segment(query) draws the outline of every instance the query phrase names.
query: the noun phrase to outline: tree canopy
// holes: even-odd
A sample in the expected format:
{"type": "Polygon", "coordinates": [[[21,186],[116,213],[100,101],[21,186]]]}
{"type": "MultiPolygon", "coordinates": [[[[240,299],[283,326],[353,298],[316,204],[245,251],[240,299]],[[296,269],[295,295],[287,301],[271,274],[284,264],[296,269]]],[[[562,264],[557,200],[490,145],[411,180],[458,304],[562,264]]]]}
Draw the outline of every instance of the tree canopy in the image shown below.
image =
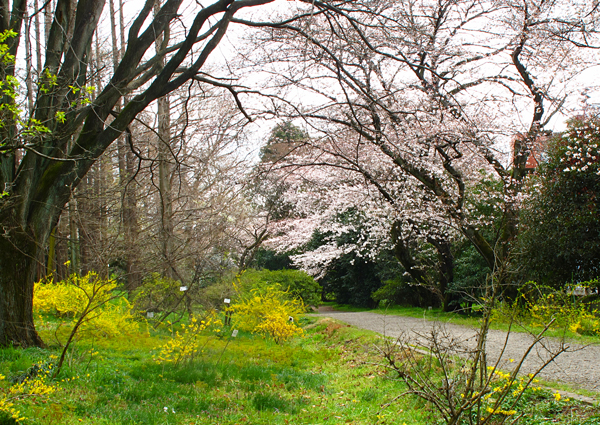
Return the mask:
{"type": "Polygon", "coordinates": [[[531,179],[529,190],[530,198],[524,203],[521,242],[525,257],[523,261],[532,277],[544,283],[560,288],[566,283],[592,280],[600,275],[600,177],[600,123],[597,118],[580,117],[572,120],[567,131],[554,137],[549,143],[546,160],[531,179]]]}

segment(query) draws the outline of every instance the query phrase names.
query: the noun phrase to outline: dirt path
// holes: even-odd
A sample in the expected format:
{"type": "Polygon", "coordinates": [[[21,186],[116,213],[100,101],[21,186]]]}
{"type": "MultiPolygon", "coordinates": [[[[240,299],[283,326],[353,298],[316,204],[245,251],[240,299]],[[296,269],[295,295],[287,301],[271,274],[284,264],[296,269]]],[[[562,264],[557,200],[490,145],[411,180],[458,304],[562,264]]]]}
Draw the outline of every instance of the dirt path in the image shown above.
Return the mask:
{"type": "MultiPolygon", "coordinates": [[[[543,370],[540,376],[543,380],[570,383],[573,387],[600,392],[600,345],[594,345],[584,346],[572,343],[568,343],[569,348],[568,352],[563,353],[543,370]]],[[[415,337],[414,333],[427,334],[438,322],[409,317],[384,315],[367,312],[339,312],[328,309],[319,309],[319,316],[331,317],[359,328],[370,330],[392,337],[396,337],[403,333],[415,337]]],[[[508,343],[501,359],[502,369],[510,370],[510,359],[520,359],[523,354],[533,340],[531,335],[523,333],[512,332],[509,337],[508,343]]],[[[560,341],[553,339],[546,339],[543,345],[530,353],[522,369],[523,374],[535,371],[548,355],[548,350],[559,345],[560,341]]],[[[489,330],[487,352],[489,359],[497,359],[505,343],[507,333],[503,331],[489,330]]],[[[450,324],[441,324],[454,336],[474,343],[475,332],[472,328],[450,324]]]]}

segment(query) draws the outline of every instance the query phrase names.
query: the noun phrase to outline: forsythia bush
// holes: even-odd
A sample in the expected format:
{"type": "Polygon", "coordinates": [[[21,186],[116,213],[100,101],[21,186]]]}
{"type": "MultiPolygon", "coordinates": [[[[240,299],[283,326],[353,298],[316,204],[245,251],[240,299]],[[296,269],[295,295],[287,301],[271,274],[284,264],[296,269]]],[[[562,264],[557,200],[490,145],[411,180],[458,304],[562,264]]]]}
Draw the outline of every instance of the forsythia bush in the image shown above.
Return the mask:
{"type": "Polygon", "coordinates": [[[206,329],[211,328],[217,334],[221,332],[222,322],[216,315],[216,311],[211,311],[202,319],[192,316],[188,325],[182,324],[182,331],[176,331],[172,339],[162,346],[158,355],[154,357],[154,360],[160,363],[172,363],[176,365],[182,362],[191,362],[197,354],[202,352],[202,347],[200,347],[200,339],[201,335],[206,329]]]}
{"type": "Polygon", "coordinates": [[[72,275],[64,281],[55,282],[51,281],[46,282],[42,281],[36,283],[34,291],[34,309],[39,313],[46,313],[72,317],[81,314],[89,300],[88,296],[95,293],[95,298],[92,307],[107,302],[112,296],[112,292],[116,286],[115,280],[103,280],[95,272],[90,272],[84,276],[72,275]]]}
{"type": "MultiPolygon", "coordinates": [[[[600,320],[598,316],[598,311],[587,303],[583,302],[576,296],[565,291],[558,291],[552,288],[538,285],[534,282],[529,282],[521,289],[521,293],[515,304],[520,311],[521,319],[535,326],[544,326],[554,319],[553,328],[559,328],[568,329],[574,333],[596,335],[600,335],[600,320]]],[[[577,286],[584,287],[597,287],[597,281],[582,282],[577,286]]]]}
{"type": "Polygon", "coordinates": [[[503,372],[490,366],[488,368],[488,378],[490,385],[483,394],[461,394],[461,398],[470,397],[477,397],[481,396],[485,404],[485,413],[502,417],[512,416],[518,413],[515,408],[519,407],[519,400],[523,395],[530,396],[541,388],[535,385],[539,380],[533,379],[533,375],[524,376],[520,376],[513,380],[510,373],[503,372]]]}
{"type": "Polygon", "coordinates": [[[281,290],[280,285],[271,285],[263,288],[251,290],[249,296],[243,297],[231,306],[233,326],[241,330],[257,333],[273,338],[278,344],[294,336],[303,334],[303,330],[297,325],[298,318],[305,310],[304,304],[298,299],[290,298],[288,292],[281,290]]]}
{"type": "Polygon", "coordinates": [[[113,337],[118,335],[135,333],[139,331],[139,320],[133,316],[130,303],[122,296],[115,295],[114,291],[116,284],[115,280],[102,279],[93,271],[84,276],[72,275],[67,280],[56,282],[51,281],[47,282],[42,281],[35,283],[33,306],[36,313],[54,314],[60,316],[70,318],[72,327],[82,315],[86,316],[78,332],[88,336],[113,337]]]}

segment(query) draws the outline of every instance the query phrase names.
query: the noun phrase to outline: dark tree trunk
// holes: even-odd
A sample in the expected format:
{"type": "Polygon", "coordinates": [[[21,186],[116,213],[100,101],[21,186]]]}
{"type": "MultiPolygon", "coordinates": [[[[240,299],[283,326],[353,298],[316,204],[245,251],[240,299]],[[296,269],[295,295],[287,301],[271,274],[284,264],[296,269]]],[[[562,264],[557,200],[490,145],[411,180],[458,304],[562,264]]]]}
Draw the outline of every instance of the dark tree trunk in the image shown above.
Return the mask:
{"type": "Polygon", "coordinates": [[[438,257],[437,269],[436,271],[438,276],[436,285],[433,278],[428,275],[416,261],[407,242],[402,235],[401,223],[395,222],[392,228],[392,239],[394,243],[394,254],[400,263],[411,276],[416,283],[423,285],[431,289],[439,297],[444,312],[452,311],[452,303],[456,296],[450,291],[450,287],[454,279],[454,258],[451,251],[451,243],[444,239],[430,237],[426,239],[435,247],[438,257]]]}
{"type": "Polygon", "coordinates": [[[442,300],[442,308],[445,313],[456,309],[456,306],[451,303],[456,299],[456,295],[449,289],[454,279],[454,258],[451,251],[451,244],[449,241],[430,238],[429,241],[436,249],[438,256],[439,285],[439,289],[442,300]]]}
{"type": "Polygon", "coordinates": [[[430,286],[430,282],[425,272],[417,264],[407,243],[402,235],[401,223],[395,222],[392,227],[391,234],[394,245],[394,255],[399,262],[410,275],[416,283],[427,286],[430,286]]]}
{"type": "Polygon", "coordinates": [[[43,346],[43,342],[36,332],[33,319],[33,289],[38,267],[38,261],[43,259],[44,252],[40,245],[29,235],[14,229],[6,233],[0,237],[0,345],[5,346],[10,344],[23,347],[38,346],[43,346]]]}

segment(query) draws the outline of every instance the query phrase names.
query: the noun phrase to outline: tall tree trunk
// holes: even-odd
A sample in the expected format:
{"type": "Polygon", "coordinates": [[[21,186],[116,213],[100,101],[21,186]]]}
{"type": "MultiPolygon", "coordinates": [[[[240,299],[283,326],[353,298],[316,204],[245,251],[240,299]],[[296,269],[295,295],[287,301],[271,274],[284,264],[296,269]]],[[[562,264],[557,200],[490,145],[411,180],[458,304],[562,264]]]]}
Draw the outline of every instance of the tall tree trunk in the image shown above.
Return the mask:
{"type": "MultiPolygon", "coordinates": [[[[0,345],[5,346],[11,344],[23,347],[44,345],[35,328],[33,318],[33,288],[37,277],[38,263],[44,259],[45,253],[45,240],[37,240],[30,234],[23,231],[18,224],[14,224],[11,230],[0,236],[0,345]]],[[[15,222],[2,216],[2,223],[15,222]]]]}
{"type": "Polygon", "coordinates": [[[91,253],[96,249],[94,220],[92,214],[92,204],[94,199],[92,182],[94,173],[94,166],[83,178],[76,191],[77,209],[77,233],[79,237],[79,252],[80,256],[79,269],[81,274],[84,275],[90,271],[94,270],[94,259],[97,257],[91,253]]]}
{"type": "MultiPolygon", "coordinates": [[[[107,199],[109,172],[108,163],[108,156],[105,152],[94,165],[94,193],[96,204],[94,211],[94,219],[97,224],[97,241],[103,255],[99,260],[99,264],[96,270],[102,277],[108,277],[108,263],[109,259],[107,255],[108,235],[108,216],[107,199]]],[[[100,88],[101,84],[100,71],[102,67],[100,59],[100,49],[98,37],[95,37],[94,59],[93,60],[95,68],[95,86],[100,88]]],[[[95,101],[96,94],[94,91],[92,97],[95,101]]]]}
{"type": "MultiPolygon", "coordinates": [[[[127,282],[126,287],[128,291],[132,291],[141,284],[141,277],[139,269],[137,252],[138,226],[136,209],[137,205],[135,182],[133,180],[135,172],[134,160],[129,146],[133,141],[131,131],[126,135],[121,135],[117,141],[117,150],[119,170],[119,177],[121,189],[121,222],[123,227],[124,233],[123,255],[126,265],[127,282]]],[[[118,43],[119,37],[122,41],[124,36],[118,37],[117,27],[116,12],[114,5],[114,0],[109,0],[109,7],[111,26],[112,52],[113,64],[115,71],[119,63],[121,52],[118,43]]],[[[117,106],[117,110],[121,110],[121,102],[117,106]]],[[[122,34],[124,29],[120,28],[122,34]]]]}
{"type": "Polygon", "coordinates": [[[69,250],[70,272],[79,274],[80,270],[80,253],[79,251],[80,245],[78,233],[76,200],[74,196],[69,202],[68,206],[69,228],[69,250]]]}
{"type": "MultiPolygon", "coordinates": [[[[162,271],[165,276],[175,279],[176,275],[173,253],[173,227],[172,190],[171,186],[172,170],[170,162],[172,156],[171,139],[170,104],[168,95],[157,99],[158,119],[158,144],[157,149],[158,153],[159,183],[160,239],[163,261],[162,271]]],[[[168,35],[165,37],[161,36],[156,39],[156,47],[157,51],[164,49],[168,42],[168,35]]],[[[160,0],[156,0],[154,7],[156,15],[160,7],[160,0]]],[[[161,66],[164,66],[164,58],[161,62],[161,66]]]]}
{"type": "Polygon", "coordinates": [[[52,276],[55,281],[57,277],[56,274],[56,250],[57,240],[56,236],[57,228],[56,226],[52,231],[49,238],[48,247],[48,253],[46,267],[46,276],[52,276]]]}
{"type": "Polygon", "coordinates": [[[25,57],[27,73],[26,76],[27,98],[29,115],[31,114],[34,108],[33,78],[32,74],[33,74],[32,60],[31,49],[31,29],[30,27],[31,21],[26,10],[24,18],[25,22],[25,57]]]}
{"type": "Polygon", "coordinates": [[[68,270],[67,266],[69,259],[69,252],[68,239],[67,235],[69,234],[68,221],[66,218],[66,214],[63,215],[56,227],[56,242],[55,268],[56,272],[55,281],[62,281],[68,277],[68,270]]]}
{"type": "Polygon", "coordinates": [[[125,243],[127,267],[127,290],[132,291],[141,285],[141,273],[139,261],[139,249],[138,244],[139,230],[137,208],[137,182],[135,181],[136,167],[136,163],[130,148],[133,144],[133,136],[130,132],[126,132],[126,143],[127,149],[125,153],[125,185],[123,195],[123,224],[125,232],[125,243]]]}
{"type": "Polygon", "coordinates": [[[173,226],[172,191],[171,184],[172,172],[172,168],[170,164],[170,158],[172,157],[170,140],[171,136],[170,127],[170,106],[168,96],[158,99],[158,152],[159,174],[160,232],[162,254],[164,263],[163,268],[163,273],[168,277],[175,278],[175,267],[173,255],[173,226]]]}
{"type": "Polygon", "coordinates": [[[445,313],[457,309],[459,306],[451,304],[456,299],[456,295],[449,289],[454,280],[454,257],[451,251],[451,243],[445,239],[429,238],[429,242],[435,247],[438,254],[439,289],[442,300],[442,308],[445,313]]]}
{"type": "MultiPolygon", "coordinates": [[[[47,0],[44,6],[44,44],[48,43],[52,22],[53,16],[53,12],[52,12],[55,8],[55,1],[51,0],[47,0]]],[[[42,68],[38,69],[38,72],[41,72],[42,68]]]]}
{"type": "MultiPolygon", "coordinates": [[[[40,13],[36,13],[34,20],[35,31],[36,47],[36,73],[38,76],[42,68],[42,39],[40,25],[40,13]]],[[[39,9],[38,0],[34,0],[34,8],[36,12],[40,10],[39,9]]]]}

